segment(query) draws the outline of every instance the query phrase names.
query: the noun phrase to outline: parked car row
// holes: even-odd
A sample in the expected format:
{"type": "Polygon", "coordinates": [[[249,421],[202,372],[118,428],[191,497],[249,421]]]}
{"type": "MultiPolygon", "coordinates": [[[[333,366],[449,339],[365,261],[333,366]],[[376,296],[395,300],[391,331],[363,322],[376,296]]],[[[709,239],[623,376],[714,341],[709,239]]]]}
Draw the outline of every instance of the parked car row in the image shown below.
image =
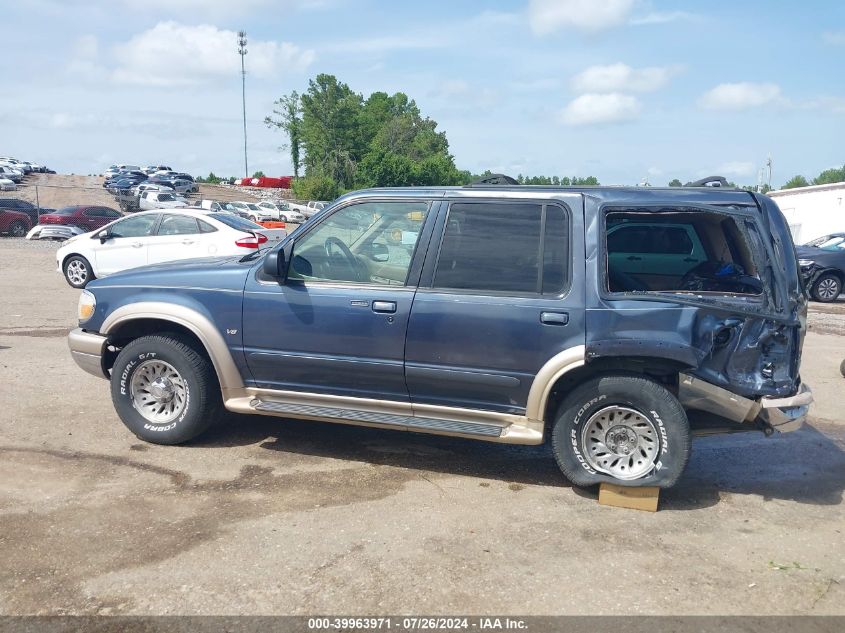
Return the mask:
{"type": "Polygon", "coordinates": [[[0,191],[13,191],[17,189],[17,185],[21,183],[26,176],[32,173],[55,173],[48,169],[42,165],[9,157],[0,157],[0,191]]]}
{"type": "Polygon", "coordinates": [[[57,251],[57,267],[70,285],[76,288],[83,288],[93,279],[141,266],[194,258],[244,255],[260,247],[273,246],[287,235],[285,229],[267,229],[232,213],[195,208],[143,211],[113,221],[92,231],[69,238],[57,251]]]}

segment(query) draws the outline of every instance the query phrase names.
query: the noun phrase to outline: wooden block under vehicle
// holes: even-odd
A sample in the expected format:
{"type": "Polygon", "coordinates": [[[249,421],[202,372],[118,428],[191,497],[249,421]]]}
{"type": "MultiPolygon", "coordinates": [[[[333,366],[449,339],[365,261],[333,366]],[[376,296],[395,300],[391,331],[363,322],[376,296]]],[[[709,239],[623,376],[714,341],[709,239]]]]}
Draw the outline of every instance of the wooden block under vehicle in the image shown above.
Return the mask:
{"type": "Polygon", "coordinates": [[[601,483],[599,492],[598,503],[604,505],[653,512],[657,512],[660,488],[656,487],[627,487],[606,483],[601,483]]]}

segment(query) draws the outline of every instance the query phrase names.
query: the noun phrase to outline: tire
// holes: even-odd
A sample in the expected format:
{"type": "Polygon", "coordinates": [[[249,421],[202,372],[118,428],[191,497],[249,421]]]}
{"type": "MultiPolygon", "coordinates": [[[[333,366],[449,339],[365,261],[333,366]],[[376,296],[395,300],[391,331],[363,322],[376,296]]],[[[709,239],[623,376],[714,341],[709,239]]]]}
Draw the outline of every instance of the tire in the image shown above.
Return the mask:
{"type": "Polygon", "coordinates": [[[27,229],[26,225],[22,222],[18,220],[11,223],[8,230],[10,236],[15,237],[24,237],[27,233],[27,229]]]}
{"type": "Polygon", "coordinates": [[[593,379],[577,387],[561,403],[552,430],[552,447],[555,458],[564,475],[576,486],[589,486],[604,482],[627,486],[654,486],[667,489],[678,481],[688,461],[691,447],[691,436],[686,413],[676,397],[661,385],[643,377],[628,375],[613,375],[593,379]]]}
{"type": "Polygon", "coordinates": [[[845,360],[843,360],[840,365],[840,372],[845,378],[845,360]]]}
{"type": "Polygon", "coordinates": [[[814,283],[811,290],[811,294],[816,301],[828,303],[836,301],[842,290],[842,283],[838,275],[827,273],[820,276],[814,283]]]}
{"type": "Polygon", "coordinates": [[[82,289],[92,280],[96,278],[93,272],[91,265],[85,257],[78,255],[73,255],[65,260],[63,267],[64,276],[68,284],[72,287],[82,289]]]}
{"type": "Polygon", "coordinates": [[[282,215],[280,213],[279,221],[284,222],[288,222],[287,217],[288,216],[282,215]]]}
{"type": "Polygon", "coordinates": [[[163,334],[138,338],[123,348],[116,358],[112,371],[111,391],[114,407],[125,426],[140,439],[150,443],[172,445],[186,442],[200,435],[221,416],[223,408],[218,382],[210,361],[177,335],[163,334]]]}

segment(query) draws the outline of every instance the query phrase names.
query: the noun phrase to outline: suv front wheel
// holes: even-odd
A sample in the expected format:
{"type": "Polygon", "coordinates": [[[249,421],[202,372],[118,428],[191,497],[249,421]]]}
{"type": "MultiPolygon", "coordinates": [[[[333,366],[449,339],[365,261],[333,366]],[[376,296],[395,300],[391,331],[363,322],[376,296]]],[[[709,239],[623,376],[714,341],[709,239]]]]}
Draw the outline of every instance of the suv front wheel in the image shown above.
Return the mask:
{"type": "Polygon", "coordinates": [[[114,406],[123,423],[140,439],[156,444],[179,444],[195,438],[207,429],[221,414],[223,407],[217,379],[210,361],[177,335],[165,335],[140,337],[125,346],[117,356],[111,375],[111,390],[114,406]]]}
{"type": "Polygon", "coordinates": [[[561,402],[552,432],[552,445],[555,459],[566,477],[575,485],[588,486],[604,482],[630,486],[655,486],[668,489],[678,481],[688,461],[691,442],[689,425],[685,411],[675,396],[660,384],[640,376],[612,375],[593,379],[576,388],[561,402]]]}

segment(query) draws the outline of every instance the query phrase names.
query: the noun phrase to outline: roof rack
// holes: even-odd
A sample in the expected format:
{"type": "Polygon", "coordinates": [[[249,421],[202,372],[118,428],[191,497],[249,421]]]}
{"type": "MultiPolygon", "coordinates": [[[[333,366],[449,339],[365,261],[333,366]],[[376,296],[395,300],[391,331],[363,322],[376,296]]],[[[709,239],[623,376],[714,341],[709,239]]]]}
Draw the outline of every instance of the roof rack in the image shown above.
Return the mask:
{"type": "Polygon", "coordinates": [[[730,184],[725,177],[719,176],[710,176],[686,184],[685,187],[726,187],[731,188],[730,184]]]}
{"type": "Polygon", "coordinates": [[[509,176],[502,174],[489,174],[474,181],[465,187],[483,186],[488,185],[519,185],[520,183],[515,179],[509,176]]]}

